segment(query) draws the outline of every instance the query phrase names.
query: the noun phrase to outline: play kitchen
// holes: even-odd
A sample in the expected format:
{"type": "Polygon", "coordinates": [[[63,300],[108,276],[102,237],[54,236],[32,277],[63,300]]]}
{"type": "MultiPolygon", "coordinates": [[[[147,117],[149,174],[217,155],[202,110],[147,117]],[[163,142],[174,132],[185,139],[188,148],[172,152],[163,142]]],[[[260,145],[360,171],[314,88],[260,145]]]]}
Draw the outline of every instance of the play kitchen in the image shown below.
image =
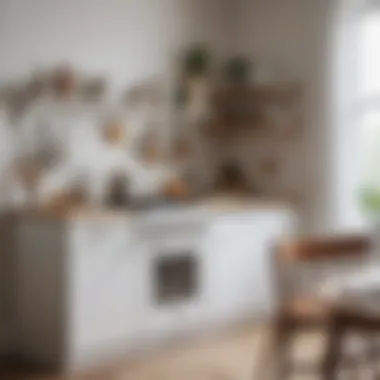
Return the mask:
{"type": "Polygon", "coordinates": [[[271,294],[270,271],[270,250],[276,240],[293,234],[294,218],[287,205],[279,203],[246,203],[230,198],[230,205],[211,201],[189,208],[185,206],[167,210],[143,212],[137,215],[114,211],[102,214],[81,212],[66,215],[38,214],[20,214],[17,221],[16,291],[17,337],[19,352],[28,358],[70,371],[113,360],[176,339],[265,316],[270,313],[274,305],[271,294]]]}
{"type": "Polygon", "coordinates": [[[271,251],[276,240],[292,235],[296,230],[296,207],[302,207],[299,184],[288,175],[289,169],[296,172],[292,155],[302,142],[299,113],[300,95],[298,86],[290,82],[256,83],[252,80],[250,63],[245,57],[236,57],[226,63],[223,80],[212,82],[210,51],[197,45],[186,53],[181,66],[175,104],[162,87],[154,83],[142,84],[128,91],[117,106],[107,107],[106,82],[99,79],[78,78],[78,74],[66,67],[54,70],[50,78],[36,78],[26,87],[29,91],[24,104],[3,103],[9,110],[8,124],[20,124],[18,139],[25,143],[16,161],[10,164],[13,172],[9,199],[13,240],[6,249],[14,288],[12,298],[7,294],[12,350],[27,358],[69,371],[105,362],[180,338],[267,315],[273,308],[269,268],[271,251]]]}

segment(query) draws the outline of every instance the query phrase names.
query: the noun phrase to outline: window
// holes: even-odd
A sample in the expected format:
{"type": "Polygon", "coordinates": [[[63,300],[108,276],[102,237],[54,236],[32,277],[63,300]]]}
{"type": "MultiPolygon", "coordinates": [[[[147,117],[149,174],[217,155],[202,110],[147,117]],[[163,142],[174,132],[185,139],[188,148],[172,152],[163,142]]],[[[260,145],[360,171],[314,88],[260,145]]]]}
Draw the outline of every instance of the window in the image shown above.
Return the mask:
{"type": "Polygon", "coordinates": [[[363,212],[362,204],[359,195],[365,189],[374,189],[378,192],[380,201],[380,0],[341,0],[337,9],[334,32],[333,69],[332,81],[334,118],[331,132],[333,165],[331,181],[332,188],[331,209],[332,228],[339,230],[368,228],[368,214],[363,212]]]}
{"type": "Polygon", "coordinates": [[[361,140],[362,144],[361,151],[362,164],[364,165],[362,173],[363,177],[363,182],[368,186],[378,187],[380,192],[380,6],[377,8],[371,7],[367,9],[360,19],[358,31],[359,33],[357,67],[357,90],[358,114],[360,122],[361,140]]]}

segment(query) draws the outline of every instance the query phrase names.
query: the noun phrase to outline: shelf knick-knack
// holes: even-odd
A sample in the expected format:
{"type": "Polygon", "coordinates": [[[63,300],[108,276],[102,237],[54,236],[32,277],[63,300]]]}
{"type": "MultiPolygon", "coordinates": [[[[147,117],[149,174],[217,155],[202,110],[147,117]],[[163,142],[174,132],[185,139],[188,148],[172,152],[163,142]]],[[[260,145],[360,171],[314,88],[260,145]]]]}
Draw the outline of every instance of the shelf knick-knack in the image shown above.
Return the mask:
{"type": "Polygon", "coordinates": [[[191,124],[195,124],[204,120],[208,115],[210,110],[209,97],[209,77],[211,66],[211,54],[208,47],[201,45],[190,48],[183,59],[182,78],[178,91],[177,101],[184,107],[187,118],[191,124]]]}
{"type": "Polygon", "coordinates": [[[249,83],[251,78],[252,66],[251,62],[248,57],[242,55],[240,56],[236,56],[231,58],[225,63],[224,70],[224,77],[227,83],[231,85],[240,85],[249,83]]]}

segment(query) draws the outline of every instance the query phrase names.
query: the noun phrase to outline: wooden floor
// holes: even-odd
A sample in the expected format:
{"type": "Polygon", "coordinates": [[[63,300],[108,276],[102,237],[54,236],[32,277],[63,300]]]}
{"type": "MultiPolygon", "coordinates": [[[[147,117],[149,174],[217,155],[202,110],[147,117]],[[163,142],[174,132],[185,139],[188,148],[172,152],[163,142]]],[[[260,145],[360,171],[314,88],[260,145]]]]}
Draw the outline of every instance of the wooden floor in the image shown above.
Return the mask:
{"type": "MultiPolygon", "coordinates": [[[[250,380],[259,379],[259,376],[255,376],[258,354],[268,331],[265,326],[261,327],[256,326],[247,326],[210,337],[196,340],[191,343],[181,344],[137,360],[129,360],[112,366],[112,368],[97,370],[92,373],[80,374],[69,376],[61,376],[37,373],[26,368],[22,371],[16,364],[0,371],[0,380],[59,380],[63,379],[78,380],[212,380],[250,380]]],[[[304,347],[300,354],[306,353],[304,347]]]]}

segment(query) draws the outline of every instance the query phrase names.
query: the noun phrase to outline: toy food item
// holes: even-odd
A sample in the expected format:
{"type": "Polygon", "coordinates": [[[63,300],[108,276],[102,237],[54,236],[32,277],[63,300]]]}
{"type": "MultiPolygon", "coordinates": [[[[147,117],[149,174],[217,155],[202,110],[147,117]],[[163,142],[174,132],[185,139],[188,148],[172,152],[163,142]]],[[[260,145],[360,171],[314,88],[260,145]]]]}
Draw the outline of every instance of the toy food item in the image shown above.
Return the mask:
{"type": "Polygon", "coordinates": [[[26,95],[29,101],[33,101],[37,99],[45,93],[47,89],[48,82],[48,78],[46,74],[41,72],[38,72],[33,75],[27,85],[25,91],[26,91],[26,95]]]}
{"type": "Polygon", "coordinates": [[[181,160],[182,159],[188,159],[192,154],[192,150],[189,141],[188,141],[184,139],[179,139],[176,143],[174,150],[174,158],[177,159],[181,160]]]}
{"type": "Polygon", "coordinates": [[[82,193],[74,189],[70,189],[68,190],[58,191],[43,203],[42,207],[46,210],[54,212],[67,212],[73,209],[81,206],[86,203],[85,195],[82,193]]]}
{"type": "Polygon", "coordinates": [[[269,177],[271,177],[277,174],[279,165],[275,157],[268,157],[263,159],[260,165],[260,170],[264,176],[269,177]]]}
{"type": "Polygon", "coordinates": [[[22,160],[16,164],[15,171],[17,176],[20,180],[23,185],[28,189],[34,189],[41,175],[42,171],[42,167],[36,163],[32,161],[28,160],[22,160]]]}
{"type": "Polygon", "coordinates": [[[105,78],[100,77],[98,78],[93,78],[88,80],[84,82],[79,91],[83,98],[87,100],[99,100],[105,95],[107,88],[107,82],[105,78]]]}
{"type": "Polygon", "coordinates": [[[42,207],[49,210],[54,211],[59,211],[67,209],[69,205],[68,199],[68,195],[66,192],[62,191],[63,192],[58,192],[56,193],[44,202],[43,201],[42,207]]]}
{"type": "Polygon", "coordinates": [[[159,144],[157,136],[153,133],[150,133],[145,139],[145,141],[143,141],[142,149],[142,157],[145,162],[150,163],[154,163],[158,161],[159,159],[160,153],[159,144]]]}
{"type": "Polygon", "coordinates": [[[111,144],[115,144],[116,145],[122,142],[126,137],[125,129],[123,124],[121,122],[115,121],[110,121],[105,125],[103,133],[103,137],[105,141],[111,144]]]}
{"type": "Polygon", "coordinates": [[[70,96],[74,93],[75,89],[77,83],[75,74],[73,70],[68,66],[63,66],[58,68],[53,72],[52,79],[52,85],[53,91],[57,96],[65,98],[70,96]]]}
{"type": "Polygon", "coordinates": [[[184,180],[180,179],[172,179],[163,185],[163,195],[168,198],[171,199],[183,199],[187,198],[190,194],[190,189],[188,185],[184,180]]]}

